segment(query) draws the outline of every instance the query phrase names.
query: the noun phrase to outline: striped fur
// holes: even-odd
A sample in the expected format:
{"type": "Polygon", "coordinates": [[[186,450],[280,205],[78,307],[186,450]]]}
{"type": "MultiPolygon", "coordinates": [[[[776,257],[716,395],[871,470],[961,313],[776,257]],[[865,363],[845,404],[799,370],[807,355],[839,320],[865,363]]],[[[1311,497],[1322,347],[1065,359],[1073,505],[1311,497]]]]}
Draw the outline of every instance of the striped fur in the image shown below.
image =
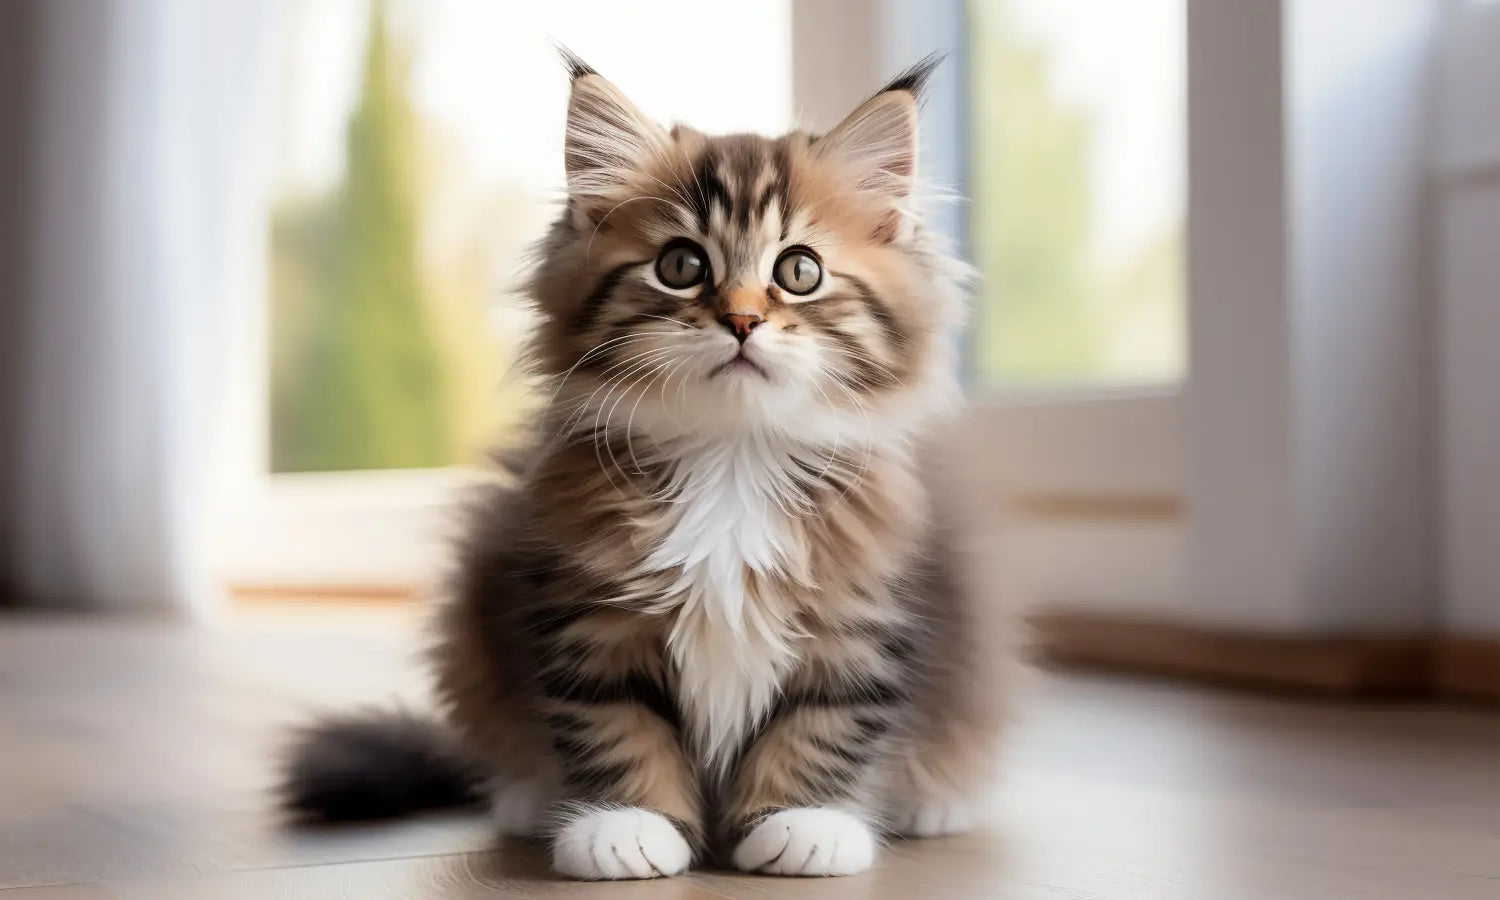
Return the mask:
{"type": "Polygon", "coordinates": [[[839,874],[867,867],[882,828],[934,833],[963,817],[943,812],[984,786],[998,723],[999,667],[1010,657],[983,644],[992,618],[954,589],[916,450],[955,407],[953,336],[959,317],[962,269],[944,255],[913,215],[917,99],[930,62],[896,80],[827,136],[713,137],[648,122],[613,85],[576,60],[566,145],[570,205],[541,246],[530,292],[542,321],[529,357],[550,399],[512,488],[490,490],[475,503],[432,660],[451,726],[492,775],[497,797],[540,798],[507,827],[551,832],[557,869],[593,879],[671,874],[697,858],[783,874],[839,874]],[[653,266],[661,248],[683,238],[702,248],[709,272],[703,284],[674,290],[653,266]],[[823,279],[806,297],[778,288],[772,266],[793,246],[816,255],[823,279]],[[742,343],[719,320],[731,313],[760,323],[742,343]]]}

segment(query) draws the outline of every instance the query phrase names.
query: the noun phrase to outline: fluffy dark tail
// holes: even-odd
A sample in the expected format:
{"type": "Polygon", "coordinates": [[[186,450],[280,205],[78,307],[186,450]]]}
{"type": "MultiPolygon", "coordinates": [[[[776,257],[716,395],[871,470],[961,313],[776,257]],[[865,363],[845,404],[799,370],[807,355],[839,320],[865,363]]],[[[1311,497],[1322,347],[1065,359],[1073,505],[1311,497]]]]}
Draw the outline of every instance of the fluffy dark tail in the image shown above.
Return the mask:
{"type": "Polygon", "coordinates": [[[478,804],[485,799],[481,790],[485,777],[479,766],[461,752],[454,737],[437,721],[401,711],[369,711],[327,718],[302,729],[295,737],[284,760],[278,793],[282,808],[298,821],[310,823],[352,822],[394,818],[429,810],[478,804]]]}

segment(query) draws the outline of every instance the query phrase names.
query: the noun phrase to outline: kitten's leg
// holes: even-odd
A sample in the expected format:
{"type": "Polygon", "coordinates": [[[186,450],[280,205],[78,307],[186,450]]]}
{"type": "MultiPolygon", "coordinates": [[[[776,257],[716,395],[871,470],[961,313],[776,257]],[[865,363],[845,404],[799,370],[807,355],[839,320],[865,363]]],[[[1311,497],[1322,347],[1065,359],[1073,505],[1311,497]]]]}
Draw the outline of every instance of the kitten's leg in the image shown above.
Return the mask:
{"type": "Polygon", "coordinates": [[[889,789],[888,816],[890,829],[896,834],[907,837],[935,837],[966,832],[975,826],[980,818],[994,777],[993,735],[972,731],[959,722],[953,727],[934,725],[936,731],[914,736],[897,761],[896,772],[889,789]]]}
{"type": "Polygon", "coordinates": [[[540,678],[542,703],[561,770],[565,802],[553,839],[553,867],[562,874],[585,879],[647,878],[679,874],[691,864],[694,846],[702,843],[701,805],[695,775],[681,744],[677,711],[667,684],[658,623],[633,613],[608,608],[570,619],[541,637],[548,648],[540,678]]]}
{"type": "Polygon", "coordinates": [[[871,817],[873,780],[891,727],[907,703],[902,642],[876,629],[854,629],[809,641],[807,658],[791,679],[768,724],[742,756],[730,778],[725,823],[735,845],[731,862],[741,870],[783,875],[844,875],[863,871],[873,864],[877,840],[871,817]]]}
{"type": "Polygon", "coordinates": [[[975,563],[951,539],[938,542],[923,555],[924,564],[911,573],[912,589],[924,625],[913,708],[887,790],[886,813],[893,832],[910,837],[931,837],[967,831],[982,820],[1000,760],[1000,746],[1014,696],[1025,671],[1019,646],[1023,633],[1015,621],[1014,608],[1007,597],[967,585],[979,579],[966,574],[975,563]]]}
{"type": "Polygon", "coordinates": [[[525,656],[514,643],[521,629],[499,628],[483,606],[470,602],[454,602],[443,608],[437,623],[441,640],[432,654],[439,698],[448,710],[450,724],[460,733],[469,752],[493,774],[489,788],[492,818],[502,836],[534,836],[542,833],[551,820],[550,811],[561,798],[560,775],[546,725],[532,707],[531,673],[515,662],[525,656]]]}
{"type": "Polygon", "coordinates": [[[1005,666],[977,662],[971,666],[929,666],[916,693],[916,702],[897,754],[893,757],[884,807],[891,832],[908,837],[934,837],[967,832],[981,820],[997,777],[1004,713],[1015,672],[1004,672],[1005,666]]]}

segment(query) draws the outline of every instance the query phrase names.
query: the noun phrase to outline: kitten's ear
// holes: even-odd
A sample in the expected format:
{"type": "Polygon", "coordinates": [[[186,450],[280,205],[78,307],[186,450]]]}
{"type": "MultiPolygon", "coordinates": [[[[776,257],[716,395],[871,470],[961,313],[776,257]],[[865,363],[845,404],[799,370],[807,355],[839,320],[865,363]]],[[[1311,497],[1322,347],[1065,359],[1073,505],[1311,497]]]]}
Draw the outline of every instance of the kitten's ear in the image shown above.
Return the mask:
{"type": "Polygon", "coordinates": [[[903,207],[913,188],[917,171],[918,141],[918,104],[923,89],[932,72],[942,60],[934,53],[899,75],[884,88],[860,106],[828,134],[817,140],[815,148],[820,157],[836,161],[851,171],[860,189],[877,195],[895,207],[903,207]]]}
{"type": "Polygon", "coordinates": [[[565,165],[569,199],[575,211],[596,222],[608,211],[647,161],[662,154],[671,143],[666,131],[646,117],[621,91],[572,53],[559,48],[572,80],[565,137],[565,165]]]}

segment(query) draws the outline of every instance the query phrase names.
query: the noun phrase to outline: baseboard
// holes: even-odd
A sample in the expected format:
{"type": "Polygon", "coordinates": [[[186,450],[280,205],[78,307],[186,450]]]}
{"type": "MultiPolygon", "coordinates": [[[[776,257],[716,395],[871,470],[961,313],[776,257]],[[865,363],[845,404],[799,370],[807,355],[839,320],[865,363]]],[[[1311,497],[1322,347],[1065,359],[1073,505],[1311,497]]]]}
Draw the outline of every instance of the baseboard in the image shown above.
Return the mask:
{"type": "Polygon", "coordinates": [[[396,604],[416,602],[423,592],[419,586],[403,584],[306,584],[298,585],[233,583],[228,590],[231,600],[237,604],[286,604],[309,603],[334,604],[396,604]]]}
{"type": "Polygon", "coordinates": [[[1438,692],[1445,696],[1492,701],[1500,700],[1500,638],[1473,638],[1446,636],[1437,639],[1434,656],[1433,677],[1438,692]]]}
{"type": "MultiPolygon", "coordinates": [[[[1146,619],[1061,611],[1033,615],[1031,621],[1040,658],[1056,664],[1158,674],[1181,679],[1333,697],[1431,697],[1500,702],[1500,638],[1425,635],[1300,637],[1207,630],[1146,619]]],[[[283,585],[235,584],[229,590],[237,604],[305,603],[398,604],[419,601],[423,591],[415,585],[283,585]]]]}
{"type": "Polygon", "coordinates": [[[1041,658],[1061,664],[1160,674],[1179,678],[1334,697],[1435,697],[1500,702],[1500,639],[1427,635],[1343,636],[1303,637],[1217,631],[1153,621],[1075,612],[1051,612],[1032,617],[1041,658]]]}

